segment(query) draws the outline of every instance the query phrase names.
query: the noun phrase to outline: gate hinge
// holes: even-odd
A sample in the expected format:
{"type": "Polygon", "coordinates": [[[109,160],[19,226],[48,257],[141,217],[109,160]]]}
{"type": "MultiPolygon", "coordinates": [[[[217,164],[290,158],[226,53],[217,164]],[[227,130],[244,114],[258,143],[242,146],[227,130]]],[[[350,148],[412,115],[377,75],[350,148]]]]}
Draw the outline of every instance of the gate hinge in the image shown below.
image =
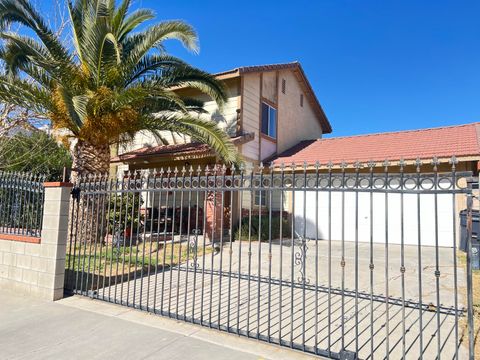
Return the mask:
{"type": "Polygon", "coordinates": [[[80,187],[73,187],[71,191],[71,195],[72,199],[77,200],[79,200],[80,196],[80,187]]]}

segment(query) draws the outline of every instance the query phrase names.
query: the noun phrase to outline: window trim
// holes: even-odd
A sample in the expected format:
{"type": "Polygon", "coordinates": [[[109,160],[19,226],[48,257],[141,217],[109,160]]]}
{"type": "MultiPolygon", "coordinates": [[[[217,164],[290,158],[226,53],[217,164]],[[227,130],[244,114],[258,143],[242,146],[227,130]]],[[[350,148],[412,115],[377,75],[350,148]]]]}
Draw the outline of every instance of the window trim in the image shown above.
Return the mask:
{"type": "Polygon", "coordinates": [[[262,98],[261,101],[260,122],[260,135],[265,137],[270,140],[272,140],[276,142],[278,134],[277,135],[278,127],[278,108],[277,106],[272,104],[272,102],[267,100],[267,99],[262,98]],[[274,132],[275,136],[272,136],[263,132],[263,104],[264,104],[269,107],[268,117],[268,121],[267,123],[268,127],[267,131],[270,132],[270,109],[276,110],[275,111],[275,122],[274,126],[275,126],[274,132]]]}

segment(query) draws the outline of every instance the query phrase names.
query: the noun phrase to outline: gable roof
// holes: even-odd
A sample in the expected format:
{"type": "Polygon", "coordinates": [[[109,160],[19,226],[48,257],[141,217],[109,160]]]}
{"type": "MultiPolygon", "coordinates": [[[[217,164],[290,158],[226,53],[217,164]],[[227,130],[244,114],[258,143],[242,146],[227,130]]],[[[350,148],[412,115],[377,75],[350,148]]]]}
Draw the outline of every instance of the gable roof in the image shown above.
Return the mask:
{"type": "Polygon", "coordinates": [[[439,158],[448,158],[454,155],[459,158],[471,157],[472,159],[480,159],[480,146],[479,142],[480,128],[480,122],[470,124],[414,130],[332,138],[303,141],[279,155],[272,161],[276,164],[304,163],[313,164],[318,160],[322,165],[331,161],[335,164],[339,164],[344,161],[348,163],[373,161],[380,162],[387,160],[398,160],[431,159],[435,156],[439,158]]]}
{"type": "Polygon", "coordinates": [[[323,133],[332,133],[332,127],[326,116],[302,67],[298,61],[295,62],[249,66],[245,66],[213,74],[220,80],[237,77],[250,73],[265,72],[291,69],[294,73],[315,113],[317,115],[322,128],[323,133]]]}

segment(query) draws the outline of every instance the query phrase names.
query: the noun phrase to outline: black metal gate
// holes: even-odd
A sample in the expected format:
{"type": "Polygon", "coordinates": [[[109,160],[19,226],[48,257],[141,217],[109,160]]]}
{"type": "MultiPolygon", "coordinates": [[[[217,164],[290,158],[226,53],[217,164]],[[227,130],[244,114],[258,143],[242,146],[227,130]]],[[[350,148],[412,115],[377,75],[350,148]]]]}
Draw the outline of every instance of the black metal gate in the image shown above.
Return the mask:
{"type": "Polygon", "coordinates": [[[130,173],[119,179],[96,175],[80,178],[72,193],[70,242],[67,254],[66,288],[75,293],[218,329],[319,355],[340,359],[366,358],[438,358],[473,359],[473,324],[471,250],[473,196],[471,173],[457,172],[454,157],[449,164],[441,164],[435,159],[430,164],[414,163],[355,164],[286,166],[251,169],[228,169],[218,166],[201,169],[172,169],[130,173]],[[467,261],[456,246],[460,241],[458,213],[467,208],[467,261]]]}

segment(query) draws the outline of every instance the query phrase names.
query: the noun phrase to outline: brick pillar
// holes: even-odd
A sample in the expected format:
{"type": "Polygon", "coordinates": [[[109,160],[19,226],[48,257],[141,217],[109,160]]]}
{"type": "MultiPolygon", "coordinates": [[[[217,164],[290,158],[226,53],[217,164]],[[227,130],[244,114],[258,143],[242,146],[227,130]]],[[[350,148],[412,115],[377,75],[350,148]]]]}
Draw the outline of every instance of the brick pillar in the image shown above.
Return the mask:
{"type": "Polygon", "coordinates": [[[222,231],[221,222],[223,210],[222,203],[222,196],[221,192],[209,191],[207,194],[205,201],[205,211],[206,225],[205,234],[210,241],[219,242],[222,231]]]}
{"type": "Polygon", "coordinates": [[[45,183],[45,193],[43,223],[40,248],[40,253],[42,256],[42,261],[48,265],[43,273],[39,274],[38,283],[38,287],[44,298],[51,300],[57,300],[63,298],[65,269],[66,250],[68,234],[68,222],[70,198],[70,193],[72,184],[66,183],[52,182],[54,183],[45,183]]]}

